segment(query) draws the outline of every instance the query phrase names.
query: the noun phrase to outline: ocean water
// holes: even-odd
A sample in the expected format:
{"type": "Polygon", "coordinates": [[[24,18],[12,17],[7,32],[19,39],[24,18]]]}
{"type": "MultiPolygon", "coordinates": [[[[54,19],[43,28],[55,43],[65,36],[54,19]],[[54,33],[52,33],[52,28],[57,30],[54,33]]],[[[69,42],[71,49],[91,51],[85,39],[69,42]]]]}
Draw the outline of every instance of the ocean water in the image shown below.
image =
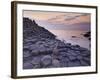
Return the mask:
{"type": "Polygon", "coordinates": [[[90,49],[90,43],[92,43],[88,40],[89,39],[85,37],[81,34],[84,34],[86,31],[72,30],[48,30],[57,36],[57,40],[58,39],[65,41],[67,43],[71,43],[72,45],[76,45],[76,44],[81,46],[82,47],[90,49]],[[72,38],[72,36],[73,36],[73,37],[72,38]]]}

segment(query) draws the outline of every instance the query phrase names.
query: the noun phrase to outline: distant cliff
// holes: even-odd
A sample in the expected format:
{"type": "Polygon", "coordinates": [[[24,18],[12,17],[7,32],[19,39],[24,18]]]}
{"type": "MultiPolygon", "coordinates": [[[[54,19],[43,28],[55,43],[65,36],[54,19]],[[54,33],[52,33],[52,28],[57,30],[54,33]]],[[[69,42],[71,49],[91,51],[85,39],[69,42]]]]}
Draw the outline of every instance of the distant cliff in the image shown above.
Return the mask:
{"type": "Polygon", "coordinates": [[[37,36],[42,38],[46,38],[55,39],[56,36],[43,27],[39,26],[33,19],[33,21],[28,18],[23,18],[23,28],[24,32],[23,30],[24,36],[24,38],[33,36],[37,36]]]}

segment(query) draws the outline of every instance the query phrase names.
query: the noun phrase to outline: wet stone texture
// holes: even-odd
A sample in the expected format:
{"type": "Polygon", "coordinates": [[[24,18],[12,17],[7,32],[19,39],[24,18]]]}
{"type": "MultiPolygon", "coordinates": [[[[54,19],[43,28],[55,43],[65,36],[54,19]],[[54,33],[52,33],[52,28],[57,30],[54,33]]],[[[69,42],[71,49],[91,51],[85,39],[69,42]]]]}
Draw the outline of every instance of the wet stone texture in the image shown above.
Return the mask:
{"type": "Polygon", "coordinates": [[[45,68],[52,68],[63,67],[67,67],[84,66],[89,66],[91,65],[90,61],[91,63],[91,57],[90,50],[87,49],[79,46],[80,45],[73,45],[70,43],[66,43],[60,40],[56,39],[56,36],[44,28],[35,23],[35,21],[33,21],[27,18],[23,18],[23,69],[28,69],[45,68]]]}

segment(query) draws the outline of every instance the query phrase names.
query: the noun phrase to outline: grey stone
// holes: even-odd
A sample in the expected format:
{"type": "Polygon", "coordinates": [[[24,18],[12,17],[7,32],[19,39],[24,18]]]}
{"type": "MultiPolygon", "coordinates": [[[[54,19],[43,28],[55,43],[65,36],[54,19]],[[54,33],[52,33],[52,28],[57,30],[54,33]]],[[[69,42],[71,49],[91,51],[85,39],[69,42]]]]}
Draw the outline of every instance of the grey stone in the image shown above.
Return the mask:
{"type": "Polygon", "coordinates": [[[34,57],[32,61],[31,62],[33,66],[33,68],[40,68],[42,66],[40,64],[41,60],[40,62],[40,57],[34,57]]]}
{"type": "Polygon", "coordinates": [[[80,52],[82,53],[82,56],[89,56],[90,55],[90,51],[87,50],[87,51],[80,52]]]}
{"type": "Polygon", "coordinates": [[[90,62],[91,58],[87,57],[82,58],[87,62],[91,63],[90,62]]]}
{"type": "Polygon", "coordinates": [[[29,50],[24,50],[23,53],[23,57],[27,57],[31,56],[31,54],[29,50]]]}
{"type": "Polygon", "coordinates": [[[35,49],[36,50],[33,50],[31,51],[32,55],[39,55],[39,51],[35,49]]]}
{"type": "Polygon", "coordinates": [[[73,50],[78,51],[80,50],[80,47],[78,47],[75,45],[71,46],[72,51],[73,50]]]}
{"type": "Polygon", "coordinates": [[[58,49],[61,48],[66,48],[66,47],[65,43],[61,42],[59,42],[57,47],[58,49]]]}
{"type": "Polygon", "coordinates": [[[82,66],[89,66],[89,64],[85,61],[81,60],[80,62],[82,66]]]}
{"type": "Polygon", "coordinates": [[[87,51],[89,49],[81,47],[80,48],[79,50],[83,52],[83,51],[87,51]]]}
{"type": "Polygon", "coordinates": [[[77,59],[77,57],[75,56],[69,56],[69,58],[72,62],[73,59],[73,61],[77,59]]]}
{"type": "Polygon", "coordinates": [[[33,64],[40,64],[41,60],[41,58],[39,57],[34,57],[31,62],[33,64]]]}
{"type": "Polygon", "coordinates": [[[54,67],[60,67],[60,64],[59,60],[55,59],[52,61],[53,68],[54,67]]]}
{"type": "Polygon", "coordinates": [[[49,55],[45,55],[47,56],[43,56],[41,60],[42,65],[45,66],[51,65],[52,61],[52,57],[49,55]]]}
{"type": "Polygon", "coordinates": [[[66,48],[71,48],[71,43],[66,43],[65,46],[66,44],[66,48]]]}
{"type": "Polygon", "coordinates": [[[30,45],[29,48],[31,50],[37,50],[39,46],[40,45],[30,45]]]}
{"type": "Polygon", "coordinates": [[[83,58],[83,56],[79,55],[77,57],[78,60],[82,60],[83,58]]]}
{"type": "Polygon", "coordinates": [[[29,45],[25,46],[24,44],[23,49],[26,50],[24,49],[29,49],[29,45]]]}
{"type": "Polygon", "coordinates": [[[66,52],[60,52],[59,55],[65,57],[69,56],[67,55],[66,52]]]}
{"type": "Polygon", "coordinates": [[[61,48],[60,47],[59,52],[67,52],[69,50],[66,48],[61,48]]]}
{"type": "Polygon", "coordinates": [[[68,50],[68,53],[73,56],[77,56],[78,54],[73,50],[68,50]]]}
{"type": "Polygon", "coordinates": [[[68,67],[70,67],[81,66],[80,61],[76,60],[77,61],[72,61],[68,62],[68,67]]]}
{"type": "Polygon", "coordinates": [[[48,54],[52,54],[53,50],[50,48],[46,48],[46,53],[48,54]]]}
{"type": "Polygon", "coordinates": [[[24,62],[23,65],[23,69],[32,69],[33,67],[33,65],[32,64],[28,62],[24,62]]]}

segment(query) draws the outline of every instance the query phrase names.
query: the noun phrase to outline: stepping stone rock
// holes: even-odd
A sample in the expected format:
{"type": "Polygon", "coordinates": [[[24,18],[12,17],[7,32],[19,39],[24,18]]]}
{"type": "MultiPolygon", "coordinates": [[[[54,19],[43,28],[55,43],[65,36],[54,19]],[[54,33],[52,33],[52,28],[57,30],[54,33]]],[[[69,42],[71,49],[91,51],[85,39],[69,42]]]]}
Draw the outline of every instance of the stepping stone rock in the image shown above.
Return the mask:
{"type": "Polygon", "coordinates": [[[90,63],[91,58],[87,57],[82,58],[87,62],[90,63]]]}
{"type": "Polygon", "coordinates": [[[45,55],[47,56],[43,56],[41,60],[42,65],[45,66],[51,65],[52,61],[52,57],[49,55],[45,55]]]}
{"type": "Polygon", "coordinates": [[[29,50],[24,50],[23,53],[23,57],[27,57],[31,56],[31,54],[29,50]]]}
{"type": "Polygon", "coordinates": [[[59,50],[59,52],[67,52],[69,50],[66,48],[61,48],[57,50],[59,50]]]}
{"type": "Polygon", "coordinates": [[[41,60],[40,57],[34,57],[31,62],[33,64],[40,64],[41,60]]]}
{"type": "Polygon", "coordinates": [[[40,68],[40,57],[37,57],[33,58],[33,60],[31,62],[33,66],[33,68],[40,68]]]}
{"type": "Polygon", "coordinates": [[[39,55],[39,51],[37,50],[33,50],[31,51],[32,55],[35,55],[33,56],[38,55],[39,55]]]}
{"type": "Polygon", "coordinates": [[[80,61],[76,60],[77,61],[72,61],[68,62],[68,67],[70,67],[81,66],[80,61]]]}
{"type": "Polygon", "coordinates": [[[83,51],[82,54],[82,56],[90,56],[90,51],[86,50],[88,51],[83,51]]]}
{"type": "Polygon", "coordinates": [[[31,63],[27,62],[26,61],[23,65],[23,69],[32,69],[33,67],[33,65],[31,63]]]}
{"type": "Polygon", "coordinates": [[[66,52],[60,52],[59,55],[65,57],[69,56],[67,55],[66,52]]]}
{"type": "Polygon", "coordinates": [[[78,60],[82,60],[83,58],[83,56],[79,55],[77,57],[78,60]]]}
{"type": "Polygon", "coordinates": [[[66,44],[66,48],[71,48],[71,43],[66,43],[65,46],[66,44]]]}
{"type": "Polygon", "coordinates": [[[85,61],[81,60],[80,62],[82,66],[89,66],[89,64],[85,61]]]}
{"type": "Polygon", "coordinates": [[[60,67],[60,64],[59,60],[55,59],[52,61],[53,68],[54,67],[60,67]]]}
{"type": "Polygon", "coordinates": [[[78,58],[75,56],[69,56],[69,59],[72,61],[76,60],[78,58]]]}

